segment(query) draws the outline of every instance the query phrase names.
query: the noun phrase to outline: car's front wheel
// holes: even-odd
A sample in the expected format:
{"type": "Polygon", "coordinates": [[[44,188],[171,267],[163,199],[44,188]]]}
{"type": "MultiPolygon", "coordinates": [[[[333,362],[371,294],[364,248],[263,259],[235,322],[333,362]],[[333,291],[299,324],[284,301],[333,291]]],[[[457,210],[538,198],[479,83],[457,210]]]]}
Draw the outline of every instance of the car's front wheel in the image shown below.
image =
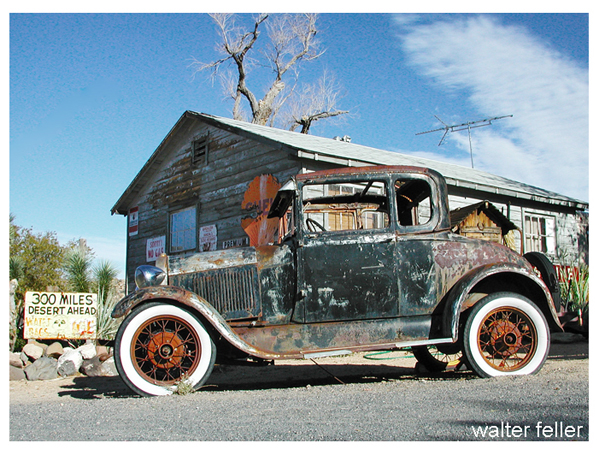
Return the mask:
{"type": "Polygon", "coordinates": [[[204,383],[212,371],[216,356],[216,349],[209,334],[201,322],[186,310],[173,305],[161,302],[151,302],[134,309],[121,325],[115,339],[115,362],[119,373],[126,384],[134,391],[145,396],[168,395],[184,385],[196,389],[204,383]]]}
{"type": "Polygon", "coordinates": [[[549,352],[550,340],[548,325],[543,315],[536,305],[525,297],[514,293],[495,293],[487,296],[479,301],[472,309],[467,318],[464,328],[464,353],[467,361],[473,370],[482,377],[490,377],[504,375],[523,375],[536,373],[543,365],[549,352]]]}

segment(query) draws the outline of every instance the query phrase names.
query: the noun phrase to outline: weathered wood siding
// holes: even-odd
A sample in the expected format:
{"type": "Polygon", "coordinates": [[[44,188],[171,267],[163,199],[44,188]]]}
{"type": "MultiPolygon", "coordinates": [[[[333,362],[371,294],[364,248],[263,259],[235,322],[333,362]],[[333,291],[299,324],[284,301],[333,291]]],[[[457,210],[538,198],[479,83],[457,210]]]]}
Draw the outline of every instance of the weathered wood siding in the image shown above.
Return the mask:
{"type": "MultiPolygon", "coordinates": [[[[201,226],[216,225],[218,238],[217,248],[221,250],[223,241],[248,238],[241,225],[243,215],[242,204],[246,190],[254,178],[263,174],[272,174],[282,184],[291,176],[300,172],[300,162],[290,159],[288,152],[191,120],[165,145],[169,148],[162,151],[164,158],[160,171],[154,174],[154,178],[138,194],[138,199],[131,207],[139,206],[139,234],[128,239],[127,270],[129,289],[134,289],[133,275],[136,267],[146,263],[146,244],[148,239],[166,236],[167,248],[169,244],[169,216],[175,211],[195,206],[197,215],[197,231],[201,226]],[[192,141],[209,133],[207,164],[192,166],[192,141]]],[[[195,251],[187,251],[179,254],[185,255],[198,251],[197,244],[195,251]]]]}
{"type": "MultiPolygon", "coordinates": [[[[196,238],[200,227],[216,225],[218,238],[217,249],[222,249],[224,241],[247,239],[248,235],[242,228],[242,218],[248,215],[241,209],[244,196],[250,184],[256,177],[264,174],[275,176],[281,185],[290,177],[298,173],[342,167],[338,164],[312,159],[293,157],[294,152],[275,142],[259,141],[209,125],[200,120],[188,118],[180,123],[164,142],[159,153],[160,163],[157,168],[148,173],[143,187],[135,189],[135,196],[130,201],[130,209],[137,206],[139,210],[138,235],[128,237],[127,256],[127,272],[129,291],[134,289],[133,276],[136,267],[146,263],[146,244],[149,239],[165,236],[168,251],[170,213],[190,207],[196,207],[196,238]],[[209,134],[207,162],[196,166],[192,165],[192,141],[209,134]]],[[[449,201],[451,210],[487,199],[499,209],[509,220],[523,230],[526,213],[555,217],[557,252],[551,259],[556,263],[577,262],[579,258],[588,259],[588,218],[579,214],[541,209],[527,205],[526,201],[518,200],[508,205],[505,199],[495,199],[492,195],[462,188],[453,188],[449,186],[449,201]]],[[[177,253],[184,256],[198,251],[198,244],[195,251],[177,253]]],[[[519,233],[515,242],[520,245],[521,241],[519,233]]]]}

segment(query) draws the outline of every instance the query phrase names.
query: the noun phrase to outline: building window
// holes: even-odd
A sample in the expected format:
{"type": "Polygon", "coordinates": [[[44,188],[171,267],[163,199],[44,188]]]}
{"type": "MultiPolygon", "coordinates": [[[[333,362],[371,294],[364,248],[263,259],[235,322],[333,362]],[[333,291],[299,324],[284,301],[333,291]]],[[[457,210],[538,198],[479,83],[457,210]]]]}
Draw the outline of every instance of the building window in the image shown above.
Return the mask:
{"type": "Polygon", "coordinates": [[[191,153],[192,157],[192,165],[196,167],[201,166],[207,164],[209,137],[209,135],[206,135],[192,141],[191,153]]]}
{"type": "Polygon", "coordinates": [[[194,250],[196,247],[196,207],[193,207],[175,212],[170,215],[170,252],[175,253],[190,250],[194,250]]]}
{"type": "Polygon", "coordinates": [[[556,245],[555,218],[553,217],[534,214],[525,214],[525,227],[524,231],[525,239],[525,248],[526,252],[531,252],[536,251],[552,255],[556,254],[556,245]]]}

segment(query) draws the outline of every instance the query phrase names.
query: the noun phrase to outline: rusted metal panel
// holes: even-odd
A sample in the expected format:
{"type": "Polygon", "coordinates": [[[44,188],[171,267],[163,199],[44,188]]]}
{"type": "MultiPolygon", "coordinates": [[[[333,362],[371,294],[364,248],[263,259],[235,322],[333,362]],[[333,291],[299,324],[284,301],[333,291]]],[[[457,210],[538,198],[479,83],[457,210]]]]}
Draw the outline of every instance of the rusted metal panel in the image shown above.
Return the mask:
{"type": "Polygon", "coordinates": [[[169,276],[173,276],[201,271],[222,269],[253,264],[257,264],[256,248],[249,248],[241,248],[233,250],[222,250],[202,252],[186,256],[169,256],[168,266],[169,268],[169,276]]]}
{"type": "Polygon", "coordinates": [[[264,324],[286,324],[291,322],[296,301],[297,291],[296,283],[297,279],[296,260],[295,254],[288,244],[278,246],[264,246],[255,248],[258,258],[262,313],[260,321],[264,324]]]}
{"type": "Polygon", "coordinates": [[[427,339],[430,329],[431,317],[419,317],[406,319],[396,318],[381,320],[371,320],[328,323],[298,324],[280,325],[254,328],[248,327],[238,327],[234,329],[236,334],[249,345],[257,347],[266,353],[274,353],[289,357],[302,357],[307,353],[338,349],[342,348],[354,351],[374,349],[392,348],[401,343],[408,343],[427,339]]]}
{"type": "Polygon", "coordinates": [[[249,237],[250,245],[254,246],[265,245],[273,242],[278,226],[278,220],[267,218],[269,208],[280,187],[278,180],[273,175],[262,174],[254,179],[250,184],[244,194],[244,198],[242,204],[242,209],[244,213],[241,223],[241,226],[249,237]]]}
{"type": "Polygon", "coordinates": [[[290,321],[294,304],[296,275],[294,255],[288,245],[274,246],[251,247],[232,250],[221,250],[198,253],[185,257],[170,257],[168,265],[169,271],[169,284],[194,292],[208,302],[220,312],[226,320],[251,319],[258,319],[264,323],[286,323],[290,321]]]}
{"type": "Polygon", "coordinates": [[[221,250],[204,252],[185,257],[175,257],[169,258],[169,284],[180,287],[193,292],[207,301],[221,313],[225,319],[236,319],[255,318],[261,315],[256,252],[252,247],[239,250],[221,250]]]}
{"type": "Polygon", "coordinates": [[[469,239],[449,233],[446,238],[433,244],[433,253],[438,275],[444,289],[448,290],[469,271],[478,267],[489,264],[505,263],[512,264],[532,272],[532,269],[528,261],[508,248],[497,244],[475,239],[469,239]]]}
{"type": "MultiPolygon", "coordinates": [[[[290,217],[294,226],[279,244],[207,252],[168,258],[169,285],[162,296],[193,307],[208,320],[228,342],[250,356],[269,359],[295,357],[343,349],[362,350],[424,343],[428,340],[456,341],[458,335],[456,326],[462,306],[474,303],[469,294],[477,282],[499,274],[519,278],[518,286],[528,283],[536,289],[530,296],[542,299],[550,296],[525,259],[501,245],[466,238],[450,233],[446,187],[442,177],[434,171],[400,166],[320,172],[295,178],[296,185],[285,186],[279,199],[274,202],[278,216],[290,217]],[[302,200],[304,187],[319,182],[353,182],[359,191],[323,193],[324,197],[309,199],[312,206],[333,204],[337,196],[351,209],[353,200],[365,199],[387,214],[386,223],[362,229],[341,224],[338,231],[311,232],[306,228],[307,209],[302,200]],[[419,218],[401,217],[399,199],[410,201],[415,209],[423,193],[431,212],[419,225],[419,218]],[[380,191],[372,196],[369,178],[381,184],[380,191]]],[[[141,294],[120,305],[114,314],[123,314],[131,305],[150,299],[150,294],[141,294]]],[[[152,288],[152,296],[160,295],[160,288],[152,288]]]]}
{"type": "Polygon", "coordinates": [[[304,295],[303,315],[295,315],[296,319],[305,322],[315,322],[398,317],[400,310],[400,299],[397,278],[397,270],[394,260],[394,245],[386,234],[372,235],[372,243],[367,242],[362,234],[351,236],[346,234],[336,238],[328,237],[327,241],[306,239],[302,248],[298,250],[300,264],[300,291],[304,295]]]}

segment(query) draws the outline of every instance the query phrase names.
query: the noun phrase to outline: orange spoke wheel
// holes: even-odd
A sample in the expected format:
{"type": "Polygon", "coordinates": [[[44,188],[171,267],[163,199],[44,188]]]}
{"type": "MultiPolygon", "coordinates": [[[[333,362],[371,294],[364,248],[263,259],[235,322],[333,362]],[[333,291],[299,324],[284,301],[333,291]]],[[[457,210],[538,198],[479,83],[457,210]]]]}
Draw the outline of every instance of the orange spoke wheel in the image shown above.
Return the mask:
{"type": "Polygon", "coordinates": [[[492,367],[505,371],[513,371],[526,364],[535,350],[537,342],[537,335],[532,322],[526,314],[513,308],[501,308],[489,312],[479,329],[478,340],[480,353],[492,367]]]}
{"type": "Polygon", "coordinates": [[[548,325],[543,314],[531,300],[519,294],[508,292],[501,292],[487,295],[474,305],[469,312],[465,322],[462,342],[466,363],[478,374],[483,377],[532,374],[536,373],[543,365],[549,352],[550,340],[548,325]]]}
{"type": "Polygon", "coordinates": [[[212,371],[216,357],[216,348],[208,332],[201,321],[186,308],[163,302],[156,301],[143,304],[133,309],[120,326],[115,339],[115,363],[120,376],[133,391],[144,396],[168,395],[181,390],[198,389],[204,384],[212,371]]]}
{"type": "Polygon", "coordinates": [[[169,385],[174,384],[182,380],[187,375],[196,368],[200,358],[201,343],[197,334],[184,320],[174,317],[162,317],[158,316],[149,320],[137,330],[134,336],[134,342],[131,346],[135,367],[141,375],[146,377],[151,383],[169,385]]]}

